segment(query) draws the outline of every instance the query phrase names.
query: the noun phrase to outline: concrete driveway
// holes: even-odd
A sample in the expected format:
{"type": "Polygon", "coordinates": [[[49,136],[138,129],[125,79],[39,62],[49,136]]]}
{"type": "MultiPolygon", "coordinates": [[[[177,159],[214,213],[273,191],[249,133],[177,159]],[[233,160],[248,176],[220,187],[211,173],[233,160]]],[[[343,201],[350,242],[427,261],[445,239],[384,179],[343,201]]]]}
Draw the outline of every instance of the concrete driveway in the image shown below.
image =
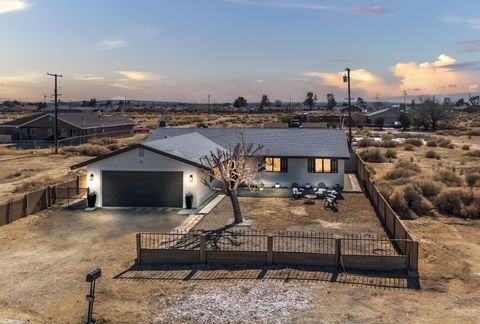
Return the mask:
{"type": "Polygon", "coordinates": [[[6,318],[34,322],[52,322],[75,323],[84,315],[86,307],[85,296],[88,286],[85,282],[85,274],[97,267],[102,268],[103,275],[98,284],[98,289],[103,292],[108,286],[109,294],[115,294],[115,290],[122,284],[112,279],[118,274],[132,266],[136,257],[135,233],[142,231],[168,231],[182,224],[189,215],[178,215],[176,211],[149,209],[110,210],[102,209],[92,212],[54,208],[49,210],[27,217],[8,225],[0,227],[0,263],[2,267],[2,273],[0,277],[0,322],[6,318]]]}

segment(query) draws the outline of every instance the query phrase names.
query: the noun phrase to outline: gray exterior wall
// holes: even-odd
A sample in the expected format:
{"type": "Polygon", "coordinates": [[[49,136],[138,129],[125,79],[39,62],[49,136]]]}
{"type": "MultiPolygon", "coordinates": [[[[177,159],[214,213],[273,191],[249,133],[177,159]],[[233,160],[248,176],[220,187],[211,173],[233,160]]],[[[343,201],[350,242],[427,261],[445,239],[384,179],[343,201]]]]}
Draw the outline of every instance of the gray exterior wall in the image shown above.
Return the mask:
{"type": "Polygon", "coordinates": [[[338,173],[308,173],[308,158],[288,158],[288,172],[284,173],[276,172],[264,172],[259,176],[258,182],[263,184],[268,187],[273,186],[278,183],[283,187],[290,187],[293,182],[295,182],[302,186],[309,182],[312,186],[316,186],[321,182],[325,183],[328,186],[333,186],[337,184],[344,186],[344,174],[345,160],[338,160],[338,173]]]}

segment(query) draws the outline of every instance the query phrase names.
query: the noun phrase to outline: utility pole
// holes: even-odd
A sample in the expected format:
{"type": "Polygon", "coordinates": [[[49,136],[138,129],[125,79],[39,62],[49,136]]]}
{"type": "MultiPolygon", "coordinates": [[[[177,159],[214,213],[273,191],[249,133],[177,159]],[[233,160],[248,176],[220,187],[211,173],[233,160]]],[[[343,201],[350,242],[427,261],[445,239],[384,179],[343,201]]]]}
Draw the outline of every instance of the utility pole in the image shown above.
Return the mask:
{"type": "Polygon", "coordinates": [[[343,80],[344,82],[348,83],[348,109],[349,123],[348,121],[349,127],[349,146],[351,149],[352,139],[352,131],[351,126],[352,122],[351,115],[351,90],[350,75],[351,69],[347,67],[346,69],[345,69],[347,73],[348,74],[344,75],[343,80]]]}
{"type": "Polygon", "coordinates": [[[54,92],[55,108],[54,117],[55,115],[54,122],[54,136],[55,154],[58,154],[58,133],[57,135],[58,129],[58,85],[57,81],[58,77],[63,77],[63,75],[59,74],[52,74],[47,72],[48,77],[49,76],[53,76],[55,79],[55,87],[54,92]]]}
{"type": "Polygon", "coordinates": [[[408,91],[404,90],[404,112],[408,111],[407,110],[406,102],[407,92],[408,91]]]}
{"type": "Polygon", "coordinates": [[[209,115],[210,113],[210,102],[211,96],[212,95],[208,94],[208,110],[207,111],[209,115]]]}

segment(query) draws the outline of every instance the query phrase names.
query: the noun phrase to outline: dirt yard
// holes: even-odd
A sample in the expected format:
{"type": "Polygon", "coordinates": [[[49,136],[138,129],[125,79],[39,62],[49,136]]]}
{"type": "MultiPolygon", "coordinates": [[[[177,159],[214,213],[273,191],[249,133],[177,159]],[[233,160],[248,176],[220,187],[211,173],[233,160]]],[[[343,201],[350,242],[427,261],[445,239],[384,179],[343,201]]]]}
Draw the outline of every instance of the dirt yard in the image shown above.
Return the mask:
{"type": "MultiPolygon", "coordinates": [[[[316,200],[314,205],[305,205],[303,199],[295,200],[284,198],[240,198],[241,207],[244,219],[253,221],[252,226],[246,229],[272,231],[297,231],[330,233],[340,236],[344,234],[371,234],[383,236],[385,233],[367,197],[361,193],[344,193],[338,201],[337,210],[324,209],[323,200],[316,200]]],[[[195,229],[210,230],[222,228],[232,219],[232,209],[230,200],[226,198],[196,225],[195,229]]]]}
{"type": "Polygon", "coordinates": [[[155,231],[177,226],[186,217],[168,213],[161,216],[152,211],[146,215],[137,212],[130,214],[117,211],[101,211],[93,213],[56,209],[26,218],[0,228],[0,263],[2,267],[0,278],[0,321],[15,320],[19,323],[81,323],[85,321],[87,284],[83,281],[86,273],[99,265],[104,273],[98,283],[95,316],[99,323],[167,323],[176,322],[199,323],[219,322],[338,323],[350,322],[361,323],[409,322],[416,323],[477,323],[480,316],[480,236],[480,222],[443,218],[422,218],[408,222],[415,236],[420,239],[421,256],[420,265],[420,290],[408,289],[408,280],[403,276],[373,274],[338,273],[320,270],[284,268],[246,269],[234,269],[193,267],[131,268],[135,259],[134,233],[138,231],[155,231]]]}

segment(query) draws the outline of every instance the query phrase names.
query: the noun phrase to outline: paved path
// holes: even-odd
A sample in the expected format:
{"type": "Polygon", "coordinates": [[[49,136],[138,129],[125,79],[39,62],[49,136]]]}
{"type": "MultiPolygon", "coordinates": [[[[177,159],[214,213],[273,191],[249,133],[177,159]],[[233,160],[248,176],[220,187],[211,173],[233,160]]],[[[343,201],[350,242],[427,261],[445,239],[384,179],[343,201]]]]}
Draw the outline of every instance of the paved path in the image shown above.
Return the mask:
{"type": "Polygon", "coordinates": [[[362,190],[357,178],[355,174],[347,174],[348,177],[350,181],[352,189],[351,187],[351,190],[353,192],[362,192],[362,190]]]}

